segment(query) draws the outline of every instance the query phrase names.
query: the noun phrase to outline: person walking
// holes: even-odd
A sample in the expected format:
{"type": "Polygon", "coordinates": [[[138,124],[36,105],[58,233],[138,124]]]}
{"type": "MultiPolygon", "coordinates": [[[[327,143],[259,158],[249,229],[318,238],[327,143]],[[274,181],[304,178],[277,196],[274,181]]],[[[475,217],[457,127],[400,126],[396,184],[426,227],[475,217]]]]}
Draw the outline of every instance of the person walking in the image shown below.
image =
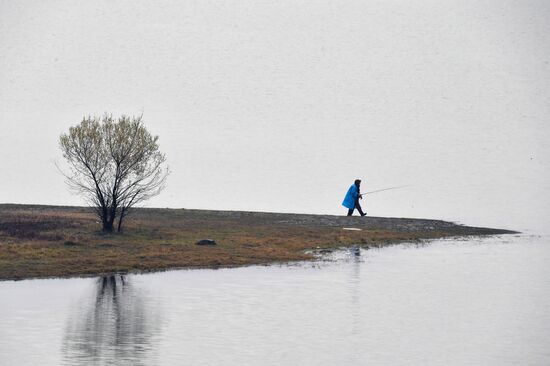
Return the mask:
{"type": "Polygon", "coordinates": [[[351,216],[356,208],[361,216],[365,216],[367,214],[363,211],[358,201],[363,198],[360,192],[361,179],[356,179],[353,184],[348,190],[342,204],[344,207],[348,208],[347,216],[351,216]]]}

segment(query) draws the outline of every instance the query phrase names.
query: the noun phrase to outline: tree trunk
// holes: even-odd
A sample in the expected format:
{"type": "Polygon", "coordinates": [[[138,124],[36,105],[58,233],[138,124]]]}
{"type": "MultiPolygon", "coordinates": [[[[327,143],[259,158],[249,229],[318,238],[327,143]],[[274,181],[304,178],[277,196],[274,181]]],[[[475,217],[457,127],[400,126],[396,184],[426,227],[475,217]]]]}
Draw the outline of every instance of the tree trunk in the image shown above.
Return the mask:
{"type": "Polygon", "coordinates": [[[125,214],[125,210],[123,209],[120,214],[120,216],[118,222],[118,226],[117,231],[120,232],[121,232],[121,230],[123,218],[125,214]]]}
{"type": "Polygon", "coordinates": [[[109,220],[104,220],[103,223],[103,231],[105,232],[109,232],[109,233],[113,231],[113,221],[109,220]]]}
{"type": "MultiPolygon", "coordinates": [[[[103,231],[106,232],[110,233],[113,232],[114,228],[114,224],[116,217],[116,215],[111,215],[113,214],[105,216],[102,221],[103,225],[103,231]]],[[[108,212],[111,211],[110,209],[108,212]]]]}

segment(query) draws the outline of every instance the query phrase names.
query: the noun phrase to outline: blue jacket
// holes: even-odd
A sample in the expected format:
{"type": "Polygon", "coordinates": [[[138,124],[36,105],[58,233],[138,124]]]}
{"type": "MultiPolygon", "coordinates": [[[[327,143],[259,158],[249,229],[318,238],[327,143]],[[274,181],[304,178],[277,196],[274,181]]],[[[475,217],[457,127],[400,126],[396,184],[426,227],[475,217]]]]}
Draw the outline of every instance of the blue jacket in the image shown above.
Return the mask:
{"type": "Polygon", "coordinates": [[[342,205],[349,209],[353,209],[355,207],[355,203],[359,197],[359,192],[358,188],[354,183],[348,190],[343,202],[342,201],[342,205]]]}

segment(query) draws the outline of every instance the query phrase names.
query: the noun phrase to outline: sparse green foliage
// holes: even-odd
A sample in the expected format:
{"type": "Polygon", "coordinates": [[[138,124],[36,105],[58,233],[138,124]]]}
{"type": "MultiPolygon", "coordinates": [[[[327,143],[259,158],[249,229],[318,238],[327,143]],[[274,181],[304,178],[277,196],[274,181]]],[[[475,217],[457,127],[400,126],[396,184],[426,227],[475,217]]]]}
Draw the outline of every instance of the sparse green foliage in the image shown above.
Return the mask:
{"type": "Polygon", "coordinates": [[[78,193],[83,195],[94,209],[102,223],[104,232],[113,232],[114,224],[118,218],[117,231],[121,230],[124,218],[133,206],[160,193],[164,187],[169,169],[165,166],[166,156],[159,151],[158,136],[152,136],[143,125],[142,116],[136,117],[121,116],[116,122],[110,114],[102,117],[85,117],[79,125],[70,128],[68,133],[60,135],[60,147],[71,171],[65,174],[68,184],[78,193]]]}

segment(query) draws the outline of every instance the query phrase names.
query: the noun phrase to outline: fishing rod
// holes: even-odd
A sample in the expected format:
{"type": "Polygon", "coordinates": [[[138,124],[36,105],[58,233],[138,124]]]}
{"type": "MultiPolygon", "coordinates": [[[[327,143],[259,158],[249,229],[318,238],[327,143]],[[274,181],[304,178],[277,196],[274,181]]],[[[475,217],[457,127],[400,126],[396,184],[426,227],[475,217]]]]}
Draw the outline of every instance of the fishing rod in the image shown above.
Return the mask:
{"type": "Polygon", "coordinates": [[[409,185],[404,185],[402,186],[398,186],[381,189],[367,192],[365,193],[360,194],[360,196],[376,193],[389,190],[397,189],[411,186],[409,185]]]}

